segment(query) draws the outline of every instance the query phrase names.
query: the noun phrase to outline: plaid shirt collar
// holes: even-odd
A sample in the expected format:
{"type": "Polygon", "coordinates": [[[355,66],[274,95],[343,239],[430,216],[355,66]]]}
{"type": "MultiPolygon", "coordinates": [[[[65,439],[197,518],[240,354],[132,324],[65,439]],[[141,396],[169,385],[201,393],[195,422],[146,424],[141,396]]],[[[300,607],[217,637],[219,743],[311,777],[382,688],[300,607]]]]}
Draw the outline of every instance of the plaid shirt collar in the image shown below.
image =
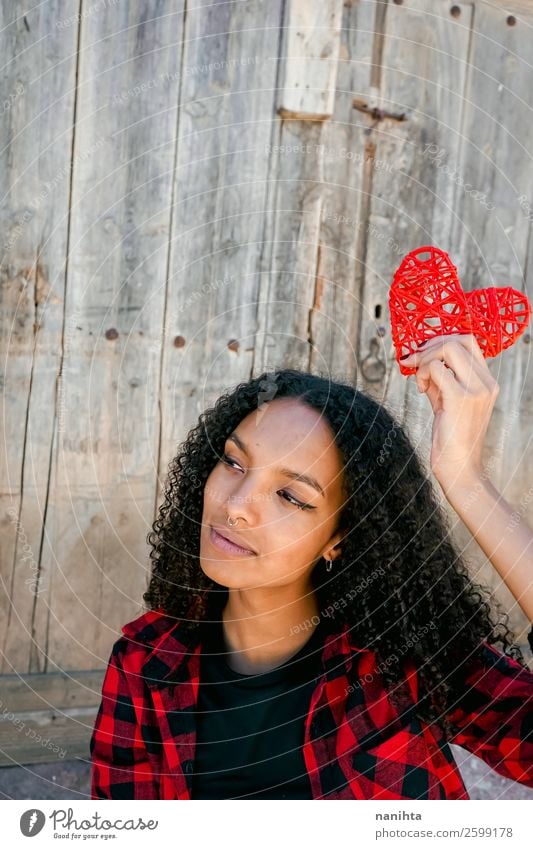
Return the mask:
{"type": "MultiPolygon", "coordinates": [[[[199,654],[201,639],[200,628],[196,627],[193,631],[187,630],[176,620],[157,611],[149,611],[123,627],[122,631],[130,640],[152,648],[142,668],[142,674],[148,686],[152,689],[159,689],[190,679],[190,660],[199,654]]],[[[320,660],[323,671],[327,676],[336,676],[341,668],[344,674],[350,673],[352,667],[354,654],[371,652],[370,648],[356,646],[350,636],[348,624],[339,631],[326,636],[320,660]]]]}

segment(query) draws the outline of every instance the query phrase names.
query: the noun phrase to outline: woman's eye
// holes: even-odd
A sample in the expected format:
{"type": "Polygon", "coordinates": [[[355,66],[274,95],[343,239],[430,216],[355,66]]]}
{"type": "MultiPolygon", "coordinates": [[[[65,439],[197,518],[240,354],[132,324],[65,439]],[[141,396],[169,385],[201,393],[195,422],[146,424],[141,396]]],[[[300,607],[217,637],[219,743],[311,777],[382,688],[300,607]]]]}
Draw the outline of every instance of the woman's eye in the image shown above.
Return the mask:
{"type": "MultiPolygon", "coordinates": [[[[312,505],[301,502],[295,498],[289,493],[283,490],[280,490],[281,495],[285,500],[303,510],[310,509],[317,509],[312,505]]],[[[240,468],[237,463],[224,453],[222,456],[222,460],[224,463],[232,468],[240,468]]]]}
{"type": "Polygon", "coordinates": [[[283,497],[291,503],[303,510],[308,509],[316,509],[313,505],[306,504],[299,501],[292,496],[288,493],[284,491],[279,491],[283,493],[283,497]]]}
{"type": "Polygon", "coordinates": [[[225,453],[222,456],[222,461],[226,464],[231,466],[232,467],[236,467],[231,464],[239,465],[235,463],[237,462],[233,460],[225,453]]]}

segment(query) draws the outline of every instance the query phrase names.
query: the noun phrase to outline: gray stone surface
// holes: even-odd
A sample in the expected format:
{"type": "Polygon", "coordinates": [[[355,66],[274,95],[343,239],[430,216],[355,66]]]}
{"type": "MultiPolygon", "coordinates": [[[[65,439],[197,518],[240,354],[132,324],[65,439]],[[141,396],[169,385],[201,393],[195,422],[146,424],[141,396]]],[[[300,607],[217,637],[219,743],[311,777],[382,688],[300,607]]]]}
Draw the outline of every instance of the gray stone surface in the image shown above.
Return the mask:
{"type": "MultiPolygon", "coordinates": [[[[5,767],[0,770],[0,799],[79,799],[90,798],[90,762],[79,759],[58,763],[5,767]]],[[[491,769],[480,759],[472,755],[460,747],[452,745],[452,750],[470,795],[472,799],[493,799],[533,800],[533,789],[504,778],[491,769]]]]}
{"type": "Polygon", "coordinates": [[[533,800],[533,789],[524,785],[503,777],[493,770],[481,759],[471,754],[461,747],[451,744],[450,746],[470,796],[473,799],[492,799],[533,800]]]}
{"type": "Polygon", "coordinates": [[[77,759],[53,763],[6,767],[0,768],[0,799],[42,799],[73,800],[90,798],[90,762],[77,759]]]}

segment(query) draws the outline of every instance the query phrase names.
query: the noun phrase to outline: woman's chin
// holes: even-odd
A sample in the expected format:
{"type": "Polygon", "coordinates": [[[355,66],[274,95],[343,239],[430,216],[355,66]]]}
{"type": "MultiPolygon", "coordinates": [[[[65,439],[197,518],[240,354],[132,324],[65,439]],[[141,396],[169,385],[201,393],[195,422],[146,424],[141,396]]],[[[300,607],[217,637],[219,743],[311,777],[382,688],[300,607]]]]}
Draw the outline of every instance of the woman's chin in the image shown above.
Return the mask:
{"type": "Polygon", "coordinates": [[[239,562],[221,559],[220,560],[210,557],[206,562],[200,555],[200,567],[206,576],[217,583],[223,586],[236,589],[243,587],[249,566],[246,562],[239,562]]]}

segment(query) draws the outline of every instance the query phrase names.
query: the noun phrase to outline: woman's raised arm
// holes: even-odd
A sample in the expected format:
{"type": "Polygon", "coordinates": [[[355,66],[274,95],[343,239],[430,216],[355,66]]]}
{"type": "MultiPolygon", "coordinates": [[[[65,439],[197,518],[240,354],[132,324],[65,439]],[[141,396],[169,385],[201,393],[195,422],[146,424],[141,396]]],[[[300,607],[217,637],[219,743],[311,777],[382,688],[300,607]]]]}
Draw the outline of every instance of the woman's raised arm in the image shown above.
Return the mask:
{"type": "Polygon", "coordinates": [[[431,468],[447,499],[469,530],[517,600],[529,620],[533,623],[533,532],[518,512],[514,511],[488,479],[482,464],[483,445],[492,412],[499,390],[473,334],[436,336],[425,344],[420,351],[403,360],[404,364],[417,368],[416,379],[419,390],[427,394],[434,413],[431,456],[431,468]]]}

